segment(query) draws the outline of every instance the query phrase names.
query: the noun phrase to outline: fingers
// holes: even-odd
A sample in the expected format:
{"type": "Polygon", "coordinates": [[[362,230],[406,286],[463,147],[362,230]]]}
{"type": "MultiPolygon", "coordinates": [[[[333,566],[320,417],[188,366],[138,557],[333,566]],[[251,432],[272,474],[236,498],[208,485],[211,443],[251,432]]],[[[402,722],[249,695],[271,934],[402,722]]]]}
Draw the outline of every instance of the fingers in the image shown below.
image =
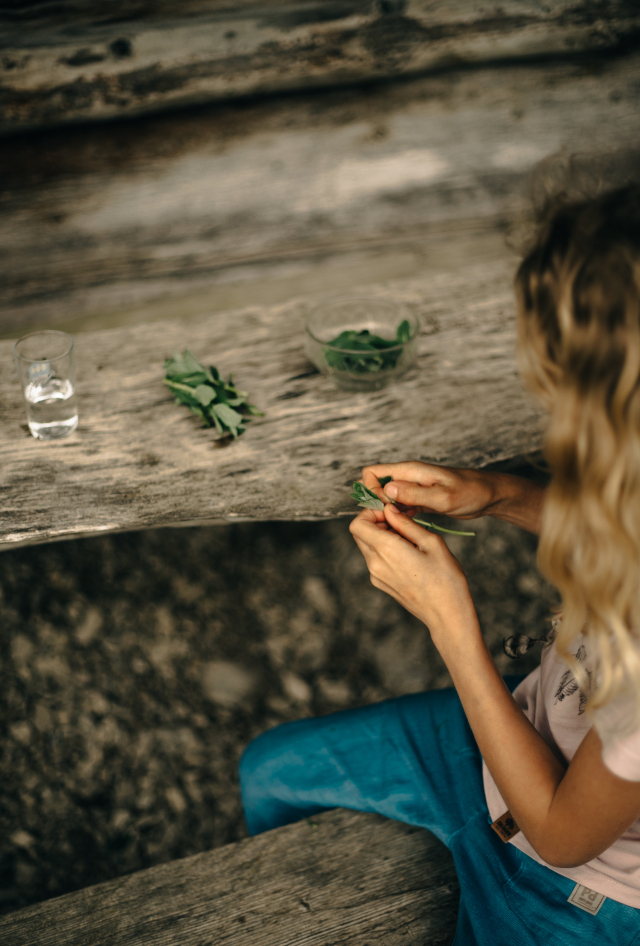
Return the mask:
{"type": "Polygon", "coordinates": [[[383,510],[377,510],[365,509],[350,522],[349,529],[360,548],[362,542],[370,542],[375,541],[375,535],[381,531],[385,532],[389,530],[383,510]]]}
{"type": "MultiPolygon", "coordinates": [[[[371,491],[375,493],[381,501],[385,504],[389,502],[389,498],[378,484],[377,486],[368,487],[371,491]]],[[[399,503],[404,514],[408,516],[415,516],[418,510],[414,508],[407,506],[403,503],[399,503]]],[[[437,510],[427,510],[433,512],[437,512],[437,510]]],[[[362,480],[357,482],[363,482],[362,480]]]]}
{"type": "Polygon", "coordinates": [[[435,550],[440,543],[446,548],[444,541],[415,523],[392,504],[387,504],[383,510],[375,510],[365,509],[351,521],[349,529],[362,552],[365,545],[369,550],[378,550],[382,548],[381,543],[397,542],[399,537],[406,540],[421,551],[435,550]],[[381,533],[386,533],[387,538],[383,540],[381,533]]]}
{"type": "Polygon", "coordinates": [[[414,483],[395,480],[384,487],[384,499],[392,500],[408,508],[418,507],[426,511],[437,512],[445,512],[449,497],[449,493],[439,485],[428,487],[421,486],[414,483]]]}
{"type": "MultiPolygon", "coordinates": [[[[376,588],[384,592],[402,603],[395,588],[384,580],[384,576],[388,570],[384,562],[384,552],[381,558],[382,547],[375,540],[381,538],[376,531],[382,523],[374,523],[362,519],[355,530],[351,530],[357,545],[364,558],[369,571],[371,584],[376,588]],[[368,533],[364,541],[361,534],[363,529],[368,533]]],[[[384,525],[387,530],[387,538],[382,542],[384,547],[390,538],[395,542],[403,542],[402,538],[389,530],[385,521],[384,525]]],[[[413,546],[407,544],[406,548],[411,549],[415,553],[413,546]]]]}
{"type": "Polygon", "coordinates": [[[451,502],[451,487],[455,477],[450,469],[420,462],[405,462],[394,464],[382,464],[365,467],[362,472],[363,484],[375,492],[385,503],[390,500],[401,505],[405,514],[413,515],[416,507],[428,512],[445,513],[450,512],[451,502]],[[379,480],[390,475],[394,479],[381,490],[379,480]]]}
{"type": "Polygon", "coordinates": [[[368,544],[361,539],[358,535],[354,535],[355,542],[363,556],[370,573],[371,584],[389,594],[393,594],[391,588],[376,575],[376,563],[378,560],[377,552],[368,544]]]}
{"type": "Polygon", "coordinates": [[[388,504],[384,510],[385,516],[391,528],[402,537],[411,543],[422,552],[434,552],[446,548],[446,544],[442,538],[433,534],[417,524],[392,505],[388,504]]]}
{"type": "Polygon", "coordinates": [[[444,540],[416,524],[391,504],[388,504],[383,511],[365,510],[353,519],[350,525],[350,531],[369,564],[369,554],[374,553],[385,557],[396,558],[401,552],[401,545],[406,549],[413,548],[425,553],[447,548],[444,540]],[[384,517],[385,523],[381,522],[380,517],[384,517]]]}
{"type": "Polygon", "coordinates": [[[352,521],[350,527],[350,531],[353,531],[352,528],[356,523],[382,523],[386,522],[383,510],[378,510],[368,509],[364,508],[352,521]]]}
{"type": "Polygon", "coordinates": [[[380,478],[390,476],[395,480],[400,480],[425,485],[430,485],[434,482],[440,482],[445,468],[430,464],[414,461],[391,464],[383,464],[371,465],[363,468],[362,475],[364,485],[371,489],[378,487],[380,478]]]}

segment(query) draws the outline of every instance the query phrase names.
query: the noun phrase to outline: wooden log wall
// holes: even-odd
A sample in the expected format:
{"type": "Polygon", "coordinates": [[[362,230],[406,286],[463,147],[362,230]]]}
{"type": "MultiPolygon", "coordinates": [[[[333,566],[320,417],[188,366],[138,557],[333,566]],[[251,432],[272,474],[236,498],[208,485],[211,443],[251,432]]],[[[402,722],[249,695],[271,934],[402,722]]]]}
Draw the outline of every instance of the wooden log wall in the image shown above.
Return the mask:
{"type": "Polygon", "coordinates": [[[544,4],[528,0],[506,0],[497,8],[480,0],[306,0],[286,4],[275,0],[183,0],[179,3],[162,0],[44,0],[15,0],[0,7],[0,131],[9,132],[67,121],[107,118],[243,95],[357,82],[492,61],[572,54],[585,51],[614,52],[635,45],[640,34],[640,7],[631,0],[549,0],[544,4]]]}
{"type": "Polygon", "coordinates": [[[481,259],[490,233],[500,233],[527,205],[527,176],[538,163],[557,151],[611,154],[620,170],[638,167],[640,128],[638,121],[640,54],[632,53],[612,59],[501,65],[474,71],[452,71],[361,90],[346,89],[222,105],[124,122],[49,130],[0,141],[0,335],[15,336],[37,325],[69,325],[81,317],[90,319],[126,307],[147,306],[152,320],[170,298],[176,301],[171,317],[180,316],[183,297],[200,293],[195,312],[222,308],[213,298],[231,285],[318,272],[318,290],[337,289],[337,268],[352,265],[352,284],[426,272],[442,266],[442,246],[451,243],[450,269],[481,259]]]}

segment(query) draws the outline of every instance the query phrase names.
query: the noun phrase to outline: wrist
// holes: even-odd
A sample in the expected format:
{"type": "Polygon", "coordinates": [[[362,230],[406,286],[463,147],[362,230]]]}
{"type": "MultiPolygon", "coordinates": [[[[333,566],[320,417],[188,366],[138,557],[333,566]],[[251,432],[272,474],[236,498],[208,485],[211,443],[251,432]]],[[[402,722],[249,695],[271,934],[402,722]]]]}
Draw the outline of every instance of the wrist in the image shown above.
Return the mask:
{"type": "Polygon", "coordinates": [[[524,478],[504,473],[496,473],[493,485],[495,500],[487,510],[487,515],[517,525],[526,530],[536,534],[540,533],[542,510],[545,492],[545,488],[524,478]]]}
{"type": "Polygon", "coordinates": [[[426,622],[433,642],[441,656],[449,668],[461,660],[467,660],[471,651],[479,646],[484,647],[485,643],[473,603],[466,607],[457,609],[453,612],[426,622]]]}

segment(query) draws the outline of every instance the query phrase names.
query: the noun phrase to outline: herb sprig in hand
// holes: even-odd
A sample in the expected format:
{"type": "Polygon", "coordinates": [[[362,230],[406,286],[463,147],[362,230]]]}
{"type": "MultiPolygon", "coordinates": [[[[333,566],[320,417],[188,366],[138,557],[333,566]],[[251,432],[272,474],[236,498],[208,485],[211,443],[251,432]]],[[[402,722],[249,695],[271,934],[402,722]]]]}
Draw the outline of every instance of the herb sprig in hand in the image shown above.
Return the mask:
{"type": "MultiPolygon", "coordinates": [[[[360,507],[377,510],[383,510],[385,505],[372,490],[369,489],[358,481],[354,481],[352,489],[351,498],[355,500],[360,507]]],[[[476,533],[448,529],[431,522],[427,522],[413,517],[412,521],[429,529],[433,529],[447,534],[474,537],[476,533]]],[[[391,476],[379,478],[380,487],[383,487],[392,480],[391,476]]],[[[394,505],[396,503],[390,500],[394,505]]]]}
{"type": "Polygon", "coordinates": [[[235,387],[231,374],[225,383],[218,370],[213,366],[206,367],[199,363],[188,349],[181,354],[175,351],[173,357],[166,359],[164,364],[166,375],[164,381],[174,395],[176,403],[184,404],[209,427],[214,427],[221,437],[232,436],[235,440],[245,431],[247,422],[254,416],[264,416],[261,412],[247,401],[248,393],[235,387]]]}

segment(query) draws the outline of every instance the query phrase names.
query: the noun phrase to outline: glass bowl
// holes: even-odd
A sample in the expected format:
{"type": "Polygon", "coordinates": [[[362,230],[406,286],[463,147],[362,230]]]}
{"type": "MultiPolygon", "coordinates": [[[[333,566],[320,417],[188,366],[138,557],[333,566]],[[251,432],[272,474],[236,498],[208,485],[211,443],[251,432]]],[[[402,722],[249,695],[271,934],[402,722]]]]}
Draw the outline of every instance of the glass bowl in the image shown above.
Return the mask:
{"type": "Polygon", "coordinates": [[[355,391],[375,390],[384,387],[403,374],[416,359],[419,321],[403,304],[385,299],[361,296],[330,299],[320,304],[309,314],[306,324],[305,351],[310,361],[340,388],[355,391]]]}

